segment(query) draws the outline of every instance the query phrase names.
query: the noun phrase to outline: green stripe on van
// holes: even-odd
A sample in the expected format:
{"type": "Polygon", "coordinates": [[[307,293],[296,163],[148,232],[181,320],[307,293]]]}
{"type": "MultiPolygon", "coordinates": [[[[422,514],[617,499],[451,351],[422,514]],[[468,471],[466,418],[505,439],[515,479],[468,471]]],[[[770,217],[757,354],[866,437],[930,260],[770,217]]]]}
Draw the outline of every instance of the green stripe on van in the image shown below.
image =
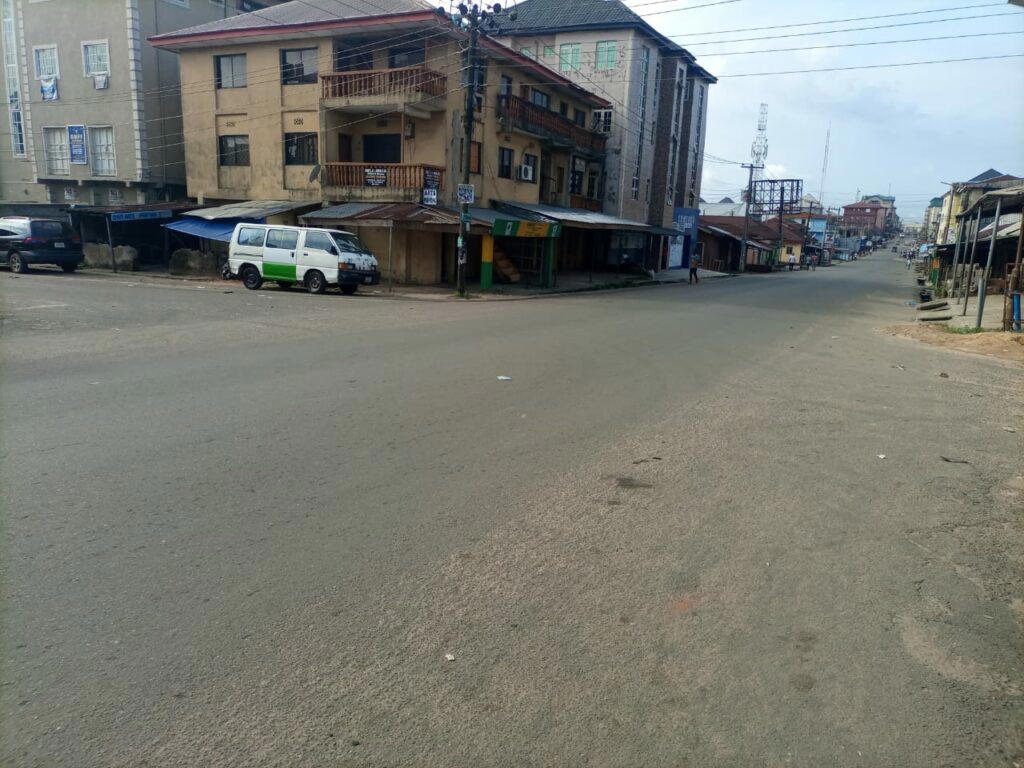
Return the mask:
{"type": "Polygon", "coordinates": [[[265,279],[274,280],[285,280],[296,281],[296,266],[293,264],[283,264],[263,261],[263,275],[265,279]]]}

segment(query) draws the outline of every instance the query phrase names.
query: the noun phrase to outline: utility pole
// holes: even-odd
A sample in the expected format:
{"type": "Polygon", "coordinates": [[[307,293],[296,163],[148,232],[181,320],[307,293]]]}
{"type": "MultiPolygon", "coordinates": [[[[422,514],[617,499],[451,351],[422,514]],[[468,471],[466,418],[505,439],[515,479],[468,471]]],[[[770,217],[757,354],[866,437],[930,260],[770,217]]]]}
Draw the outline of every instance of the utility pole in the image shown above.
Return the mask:
{"type": "MultiPolygon", "coordinates": [[[[498,3],[482,8],[475,4],[468,6],[463,2],[457,6],[459,20],[469,29],[469,46],[467,52],[468,77],[465,101],[463,163],[462,184],[468,186],[470,182],[475,107],[478,82],[478,45],[480,32],[487,33],[488,28],[494,30],[498,28],[494,17],[502,13],[502,6],[498,3]]],[[[466,280],[465,276],[468,246],[471,225],[470,204],[467,200],[460,203],[460,233],[459,237],[456,275],[457,291],[460,296],[466,296],[466,280]]],[[[516,21],[515,10],[507,13],[509,21],[516,21]]],[[[444,16],[444,9],[439,7],[438,14],[444,16]]]]}
{"type": "MultiPolygon", "coordinates": [[[[1000,223],[1001,207],[1002,199],[997,199],[995,217],[992,226],[992,232],[989,244],[989,249],[985,268],[979,283],[979,291],[976,322],[976,328],[980,329],[982,324],[985,301],[985,293],[991,269],[996,240],[1000,223]]],[[[980,219],[980,204],[979,206],[979,221],[980,219]]]]}
{"type": "MultiPolygon", "coordinates": [[[[477,80],[477,55],[480,15],[478,6],[474,4],[464,16],[469,23],[468,74],[468,87],[466,91],[464,129],[463,184],[470,185],[470,167],[472,155],[475,103],[477,80]]],[[[457,291],[459,296],[466,296],[466,283],[465,274],[467,259],[468,240],[471,226],[470,203],[464,202],[460,205],[461,211],[460,237],[458,251],[457,278],[457,291]]],[[[465,7],[460,5],[460,10],[465,7]]]]}
{"type": "Polygon", "coordinates": [[[741,165],[749,170],[744,215],[743,231],[741,243],[741,250],[738,268],[739,273],[745,271],[745,264],[749,229],[750,211],[752,203],[752,190],[755,168],[763,168],[752,163],[741,165]]]}

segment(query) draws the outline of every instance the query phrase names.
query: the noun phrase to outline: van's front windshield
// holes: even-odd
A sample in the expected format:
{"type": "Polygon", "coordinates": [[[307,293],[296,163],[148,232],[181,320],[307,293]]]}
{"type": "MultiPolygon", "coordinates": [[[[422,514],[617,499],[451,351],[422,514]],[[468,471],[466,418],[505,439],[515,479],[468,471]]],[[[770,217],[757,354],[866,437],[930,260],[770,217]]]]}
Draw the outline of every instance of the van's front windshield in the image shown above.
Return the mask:
{"type": "Polygon", "coordinates": [[[337,233],[330,233],[341,252],[355,253],[371,255],[371,253],[354,235],[337,233]]]}

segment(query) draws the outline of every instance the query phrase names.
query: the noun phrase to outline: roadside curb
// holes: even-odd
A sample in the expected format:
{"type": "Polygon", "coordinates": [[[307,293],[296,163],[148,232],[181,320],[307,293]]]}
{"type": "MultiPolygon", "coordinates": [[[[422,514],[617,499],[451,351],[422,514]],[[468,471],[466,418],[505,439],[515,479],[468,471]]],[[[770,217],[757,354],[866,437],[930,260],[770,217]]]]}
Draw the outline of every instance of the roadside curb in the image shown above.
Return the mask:
{"type": "MultiPolygon", "coordinates": [[[[663,285],[689,284],[686,277],[678,280],[645,278],[621,283],[604,283],[577,287],[546,290],[534,294],[514,295],[493,292],[481,293],[470,292],[469,298],[462,298],[452,293],[437,294],[396,291],[389,293],[378,287],[378,293],[360,292],[359,298],[384,299],[397,299],[440,302],[495,302],[532,300],[583,293],[593,293],[663,285]]],[[[206,285],[214,289],[235,285],[238,281],[209,276],[186,276],[141,272],[115,272],[111,270],[90,268],[79,270],[79,275],[104,279],[134,280],[139,282],[154,281],[175,282],[199,286],[206,285]]],[[[739,277],[738,273],[703,276],[700,281],[705,281],[739,277]]]]}

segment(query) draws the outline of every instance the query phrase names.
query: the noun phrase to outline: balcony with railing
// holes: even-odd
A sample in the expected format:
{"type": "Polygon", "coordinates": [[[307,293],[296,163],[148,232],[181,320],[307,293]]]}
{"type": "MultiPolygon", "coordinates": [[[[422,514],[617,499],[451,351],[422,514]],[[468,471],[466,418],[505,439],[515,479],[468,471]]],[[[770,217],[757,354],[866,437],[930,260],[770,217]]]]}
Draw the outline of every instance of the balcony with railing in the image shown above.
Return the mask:
{"type": "Polygon", "coordinates": [[[583,195],[570,194],[570,199],[569,203],[571,208],[582,209],[599,213],[602,212],[602,201],[598,199],[587,197],[583,195]]]}
{"type": "Polygon", "coordinates": [[[604,155],[606,146],[606,135],[590,130],[559,114],[537,105],[523,98],[511,95],[499,96],[498,118],[510,123],[512,128],[534,135],[542,136],[554,143],[582,150],[594,155],[604,155]]]}
{"type": "Polygon", "coordinates": [[[322,165],[321,186],[326,197],[357,201],[419,202],[424,189],[436,189],[439,195],[444,185],[444,169],[439,166],[420,164],[329,162],[322,165]]]}
{"type": "Polygon", "coordinates": [[[422,66],[338,72],[321,75],[322,101],[325,108],[356,112],[364,112],[380,107],[396,108],[411,107],[431,112],[443,109],[447,80],[445,75],[422,66]]]}

